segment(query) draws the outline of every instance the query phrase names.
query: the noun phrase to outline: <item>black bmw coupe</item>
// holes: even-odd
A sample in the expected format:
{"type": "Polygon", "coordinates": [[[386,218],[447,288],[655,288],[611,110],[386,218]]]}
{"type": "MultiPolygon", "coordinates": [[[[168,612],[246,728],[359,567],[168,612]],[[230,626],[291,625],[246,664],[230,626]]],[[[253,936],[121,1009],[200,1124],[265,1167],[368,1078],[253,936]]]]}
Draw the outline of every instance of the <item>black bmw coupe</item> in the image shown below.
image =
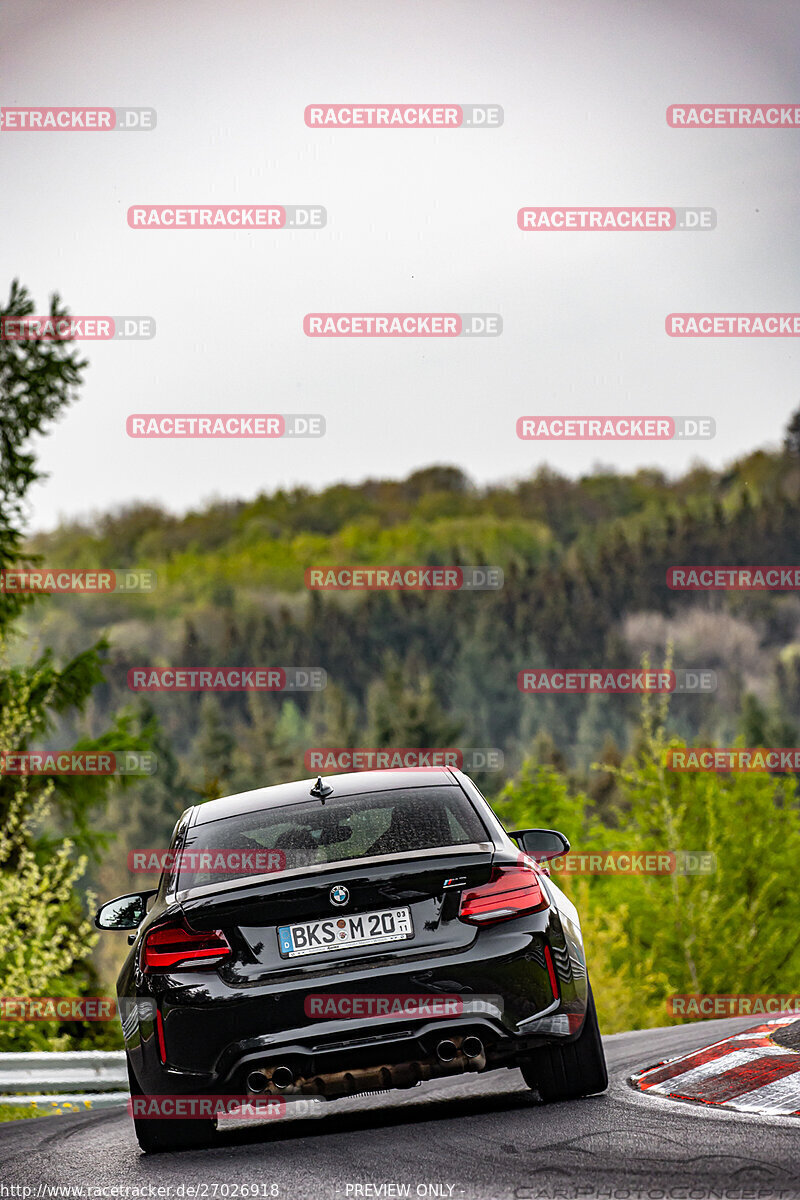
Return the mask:
{"type": "Polygon", "coordinates": [[[168,1111],[144,1104],[146,1098],[281,1097],[327,1099],[418,1084],[459,1073],[517,1068],[543,1101],[566,1100],[605,1090],[607,1075],[576,908],[548,876],[546,860],[569,850],[567,839],[557,831],[536,829],[507,833],[473,782],[457,769],[431,768],[350,773],[268,787],[203,803],[186,811],[178,822],[158,889],[119,897],[101,906],[95,918],[99,929],[136,930],[117,983],[137,1138],[145,1151],[205,1145],[216,1137],[217,1117],[188,1103],[168,1111]]]}

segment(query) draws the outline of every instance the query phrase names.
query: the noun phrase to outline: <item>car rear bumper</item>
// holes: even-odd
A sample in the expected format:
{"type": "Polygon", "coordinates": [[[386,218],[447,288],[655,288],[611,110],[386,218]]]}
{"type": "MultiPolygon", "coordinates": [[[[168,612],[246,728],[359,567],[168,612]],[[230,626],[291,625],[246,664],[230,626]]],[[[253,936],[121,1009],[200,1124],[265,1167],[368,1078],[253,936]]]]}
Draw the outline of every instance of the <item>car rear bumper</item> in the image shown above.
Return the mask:
{"type": "MultiPolygon", "coordinates": [[[[576,1037],[582,1024],[587,1000],[586,972],[580,947],[567,939],[555,908],[482,930],[467,950],[403,963],[383,959],[317,975],[298,972],[297,978],[232,985],[220,971],[139,977],[137,992],[154,1000],[162,1021],[167,1063],[161,1063],[154,1021],[142,1020],[126,1041],[141,1089],[156,1094],[194,1092],[245,1094],[252,1072],[264,1071],[268,1090],[275,1091],[269,1079],[275,1066],[287,1066],[296,1082],[366,1071],[378,1086],[410,1086],[422,1078],[514,1065],[530,1050],[546,1042],[576,1037]],[[383,1015],[321,1017],[309,1015],[309,997],[379,996],[456,997],[461,1003],[437,1016],[383,1015]],[[450,1064],[441,1062],[436,1049],[442,1040],[454,1040],[459,1052],[450,1064]],[[478,1037],[484,1053],[470,1058],[460,1050],[466,1037],[478,1037]],[[548,947],[556,981],[555,995],[544,948],[548,947]]],[[[347,1094],[334,1090],[314,1089],[314,1094],[347,1094]]],[[[354,1090],[363,1090],[354,1075],[354,1090]]]]}

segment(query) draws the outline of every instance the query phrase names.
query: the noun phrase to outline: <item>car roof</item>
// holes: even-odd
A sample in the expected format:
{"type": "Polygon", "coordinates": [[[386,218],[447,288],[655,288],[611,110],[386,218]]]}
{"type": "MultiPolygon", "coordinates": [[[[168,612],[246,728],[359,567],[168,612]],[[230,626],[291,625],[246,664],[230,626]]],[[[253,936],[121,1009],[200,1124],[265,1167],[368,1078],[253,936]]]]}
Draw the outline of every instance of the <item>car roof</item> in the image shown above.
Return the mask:
{"type": "MultiPolygon", "coordinates": [[[[332,798],[403,789],[442,786],[459,787],[458,771],[450,768],[430,767],[413,768],[391,768],[380,770],[350,772],[323,776],[323,783],[333,788],[332,798]]],[[[215,799],[196,806],[193,811],[192,825],[202,824],[232,816],[290,804],[307,802],[311,805],[320,805],[319,797],[310,795],[310,789],[316,783],[317,775],[303,780],[270,786],[215,799]]]]}

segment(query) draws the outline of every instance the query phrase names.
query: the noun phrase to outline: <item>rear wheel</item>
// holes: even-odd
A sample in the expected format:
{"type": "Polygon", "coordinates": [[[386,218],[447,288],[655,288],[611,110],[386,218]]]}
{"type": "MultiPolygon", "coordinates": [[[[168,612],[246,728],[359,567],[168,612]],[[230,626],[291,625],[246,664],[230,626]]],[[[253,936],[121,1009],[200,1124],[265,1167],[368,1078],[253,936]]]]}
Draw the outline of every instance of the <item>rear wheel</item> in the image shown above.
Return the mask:
{"type": "Polygon", "coordinates": [[[575,1041],[561,1045],[549,1045],[533,1052],[520,1066],[526,1084],[538,1093],[543,1101],[552,1102],[573,1099],[607,1090],[608,1081],[607,1070],[592,991],[589,986],[587,1010],[581,1033],[575,1041]]]}
{"type": "MultiPolygon", "coordinates": [[[[146,1153],[154,1153],[193,1148],[203,1148],[214,1143],[216,1135],[216,1122],[212,1119],[179,1119],[147,1118],[133,1116],[133,1123],[137,1139],[142,1150],[146,1153]]],[[[126,1052],[127,1068],[131,1095],[132,1099],[144,1095],[137,1081],[131,1065],[129,1057],[126,1052]]]]}

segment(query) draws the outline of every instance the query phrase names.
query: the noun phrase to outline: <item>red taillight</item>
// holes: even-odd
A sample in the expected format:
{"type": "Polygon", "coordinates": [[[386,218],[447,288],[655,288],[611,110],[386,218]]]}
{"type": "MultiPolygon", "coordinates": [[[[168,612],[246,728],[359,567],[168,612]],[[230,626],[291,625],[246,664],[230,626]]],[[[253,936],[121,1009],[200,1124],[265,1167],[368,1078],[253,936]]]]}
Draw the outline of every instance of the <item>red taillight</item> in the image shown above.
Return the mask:
{"type": "Polygon", "coordinates": [[[183,966],[195,968],[210,966],[231,955],[232,948],[222,931],[196,932],[180,926],[162,926],[153,928],[145,937],[141,959],[142,969],[146,972],[156,970],[168,970],[183,966]]]}
{"type": "Polygon", "coordinates": [[[480,925],[513,918],[524,913],[539,911],[548,907],[549,902],[544,893],[539,880],[539,872],[533,867],[520,866],[495,867],[490,881],[486,884],[462,894],[459,916],[461,920],[480,925]]]}

